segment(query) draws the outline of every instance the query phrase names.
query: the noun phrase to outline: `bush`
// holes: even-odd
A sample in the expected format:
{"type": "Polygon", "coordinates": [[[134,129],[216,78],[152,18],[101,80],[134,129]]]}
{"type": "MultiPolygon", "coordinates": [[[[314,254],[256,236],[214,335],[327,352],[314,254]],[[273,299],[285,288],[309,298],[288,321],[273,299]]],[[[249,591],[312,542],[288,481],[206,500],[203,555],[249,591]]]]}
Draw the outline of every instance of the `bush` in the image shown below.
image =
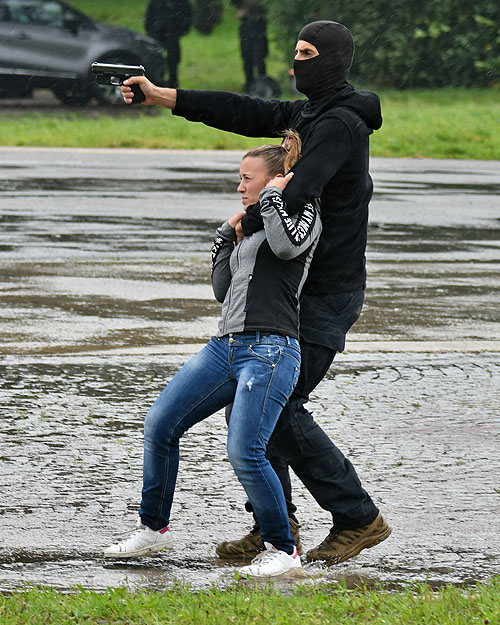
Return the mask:
{"type": "Polygon", "coordinates": [[[267,0],[274,26],[287,46],[287,60],[295,44],[297,33],[304,24],[317,19],[329,19],[343,23],[353,32],[356,45],[356,53],[351,75],[352,80],[375,85],[403,88],[437,88],[446,86],[475,87],[498,85],[500,81],[500,3],[496,0],[484,0],[479,4],[467,0],[423,0],[419,3],[400,0],[297,0],[267,0]]]}

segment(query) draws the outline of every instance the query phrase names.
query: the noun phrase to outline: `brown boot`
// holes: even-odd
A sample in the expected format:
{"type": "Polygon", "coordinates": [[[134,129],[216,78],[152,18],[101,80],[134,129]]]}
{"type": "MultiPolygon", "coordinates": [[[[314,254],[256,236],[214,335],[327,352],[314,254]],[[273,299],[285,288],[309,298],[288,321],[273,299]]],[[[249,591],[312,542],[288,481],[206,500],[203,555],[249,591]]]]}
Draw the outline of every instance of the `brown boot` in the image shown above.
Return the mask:
{"type": "MultiPolygon", "coordinates": [[[[262,542],[259,526],[256,524],[252,530],[246,535],[243,538],[231,541],[225,541],[218,544],[216,548],[216,553],[220,558],[227,559],[251,559],[260,553],[264,551],[264,546],[262,542]]],[[[290,523],[290,529],[299,555],[302,555],[302,547],[299,534],[299,524],[292,519],[289,519],[290,523]]]]}
{"type": "Polygon", "coordinates": [[[393,532],[380,513],[372,523],[359,528],[339,530],[332,529],[327,537],[316,547],[308,551],[306,555],[307,561],[314,561],[319,560],[324,561],[328,564],[337,564],[354,557],[360,553],[363,549],[372,547],[378,544],[387,538],[393,532]]]}

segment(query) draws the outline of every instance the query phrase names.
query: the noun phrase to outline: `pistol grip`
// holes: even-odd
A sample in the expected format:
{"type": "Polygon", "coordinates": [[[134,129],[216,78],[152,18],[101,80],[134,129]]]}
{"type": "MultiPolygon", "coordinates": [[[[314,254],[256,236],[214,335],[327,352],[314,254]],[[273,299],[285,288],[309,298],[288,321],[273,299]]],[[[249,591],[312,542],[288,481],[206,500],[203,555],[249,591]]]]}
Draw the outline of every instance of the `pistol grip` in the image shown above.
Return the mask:
{"type": "Polygon", "coordinates": [[[138,104],[144,101],[145,100],[145,96],[140,87],[138,84],[134,84],[130,86],[135,97],[132,99],[132,104],[138,104]]]}

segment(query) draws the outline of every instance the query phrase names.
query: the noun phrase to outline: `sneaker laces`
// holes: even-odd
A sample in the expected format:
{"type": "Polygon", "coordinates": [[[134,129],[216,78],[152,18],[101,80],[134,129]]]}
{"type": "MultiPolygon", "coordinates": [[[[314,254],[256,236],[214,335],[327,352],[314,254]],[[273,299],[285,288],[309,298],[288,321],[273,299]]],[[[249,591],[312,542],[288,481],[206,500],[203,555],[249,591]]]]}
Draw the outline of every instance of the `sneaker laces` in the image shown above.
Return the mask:
{"type": "Polygon", "coordinates": [[[272,560],[278,552],[278,551],[274,546],[269,549],[266,549],[253,558],[251,562],[252,564],[264,562],[264,563],[268,560],[272,560]]]}
{"type": "Polygon", "coordinates": [[[135,537],[142,532],[146,530],[147,526],[143,524],[141,518],[139,517],[136,523],[136,528],[129,537],[122,542],[127,542],[135,537]]]}

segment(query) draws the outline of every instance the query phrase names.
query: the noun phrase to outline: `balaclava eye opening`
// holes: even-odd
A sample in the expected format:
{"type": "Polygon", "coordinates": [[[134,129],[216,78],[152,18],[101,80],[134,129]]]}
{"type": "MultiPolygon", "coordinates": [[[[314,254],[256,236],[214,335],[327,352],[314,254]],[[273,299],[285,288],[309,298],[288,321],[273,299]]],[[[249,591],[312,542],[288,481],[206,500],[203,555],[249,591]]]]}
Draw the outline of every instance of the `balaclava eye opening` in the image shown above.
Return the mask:
{"type": "Polygon", "coordinates": [[[331,94],[342,86],[347,83],[349,71],[352,64],[354,52],[354,41],[351,33],[346,27],[339,23],[331,21],[316,21],[303,27],[299,33],[298,40],[306,41],[317,48],[319,55],[307,60],[294,60],[293,65],[297,89],[311,100],[317,100],[331,94]]]}

